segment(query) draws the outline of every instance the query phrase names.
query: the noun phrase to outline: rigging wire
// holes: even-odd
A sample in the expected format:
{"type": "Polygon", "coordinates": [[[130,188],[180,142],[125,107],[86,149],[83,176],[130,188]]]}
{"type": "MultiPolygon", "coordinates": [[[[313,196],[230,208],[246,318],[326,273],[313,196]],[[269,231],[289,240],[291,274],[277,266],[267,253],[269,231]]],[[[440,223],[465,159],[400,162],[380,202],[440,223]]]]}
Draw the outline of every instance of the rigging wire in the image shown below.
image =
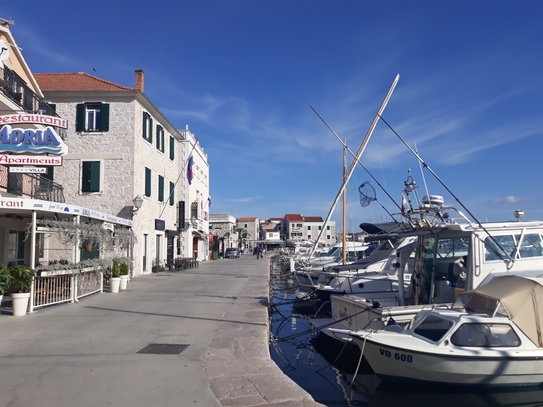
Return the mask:
{"type": "Polygon", "coordinates": [[[417,158],[424,168],[426,168],[435,178],[459,204],[472,218],[477,224],[503,252],[507,256],[511,262],[514,262],[514,258],[509,255],[502,246],[488,231],[474,215],[469,210],[460,200],[446,185],[437,175],[426,163],[419,155],[419,154],[410,147],[383,117],[379,114],[380,119],[384,122],[387,126],[398,138],[415,156],[417,158]]]}
{"type": "MultiPolygon", "coordinates": [[[[385,193],[401,212],[401,208],[395,200],[391,196],[387,191],[372,174],[361,162],[358,158],[346,144],[341,139],[337,134],[320,115],[310,104],[309,106],[325,125],[332,133],[343,145],[352,156],[353,156],[357,163],[361,165],[362,167],[385,193]]],[[[399,225],[395,218],[391,215],[389,211],[385,209],[383,205],[380,204],[385,211],[389,214],[395,223],[399,225]]]]}

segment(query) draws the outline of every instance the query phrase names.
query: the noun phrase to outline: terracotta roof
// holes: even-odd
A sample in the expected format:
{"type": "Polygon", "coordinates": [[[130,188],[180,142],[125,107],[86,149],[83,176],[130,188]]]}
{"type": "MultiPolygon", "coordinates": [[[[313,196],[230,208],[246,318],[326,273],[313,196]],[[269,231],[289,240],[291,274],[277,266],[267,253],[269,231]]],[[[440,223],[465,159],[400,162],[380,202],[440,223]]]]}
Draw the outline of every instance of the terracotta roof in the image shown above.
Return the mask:
{"type": "Polygon", "coordinates": [[[303,221],[304,219],[302,215],[300,214],[286,214],[285,217],[288,221],[303,221]]]}
{"type": "Polygon", "coordinates": [[[138,89],[127,87],[110,82],[88,74],[83,72],[74,72],[72,73],[34,73],[33,75],[36,80],[37,81],[42,92],[57,91],[121,91],[119,90],[134,91],[138,89]]]}
{"type": "Polygon", "coordinates": [[[307,216],[309,217],[304,217],[304,221],[307,222],[323,222],[324,220],[319,216],[307,216]]]}
{"type": "Polygon", "coordinates": [[[242,218],[238,218],[237,220],[238,222],[241,221],[255,221],[258,219],[255,217],[246,217],[242,218]]]}

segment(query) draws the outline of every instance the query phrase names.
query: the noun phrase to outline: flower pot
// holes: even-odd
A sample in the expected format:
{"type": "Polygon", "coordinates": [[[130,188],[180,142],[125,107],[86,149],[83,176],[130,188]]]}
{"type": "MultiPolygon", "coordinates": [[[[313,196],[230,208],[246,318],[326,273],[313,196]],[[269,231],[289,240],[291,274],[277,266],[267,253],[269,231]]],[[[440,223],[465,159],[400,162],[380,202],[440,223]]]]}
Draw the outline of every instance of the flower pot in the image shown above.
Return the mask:
{"type": "Polygon", "coordinates": [[[118,277],[112,278],[114,277],[110,278],[110,292],[113,293],[118,293],[119,291],[121,279],[122,278],[118,277]]]}
{"type": "Polygon", "coordinates": [[[87,252],[91,252],[92,250],[92,246],[90,245],[86,245],[85,247],[84,245],[84,250],[87,252]]]}
{"type": "Polygon", "coordinates": [[[13,316],[22,316],[26,315],[30,296],[30,293],[11,293],[12,300],[12,304],[13,316]]]}
{"type": "Polygon", "coordinates": [[[125,290],[127,289],[128,275],[121,275],[120,278],[120,290],[125,290]]]}

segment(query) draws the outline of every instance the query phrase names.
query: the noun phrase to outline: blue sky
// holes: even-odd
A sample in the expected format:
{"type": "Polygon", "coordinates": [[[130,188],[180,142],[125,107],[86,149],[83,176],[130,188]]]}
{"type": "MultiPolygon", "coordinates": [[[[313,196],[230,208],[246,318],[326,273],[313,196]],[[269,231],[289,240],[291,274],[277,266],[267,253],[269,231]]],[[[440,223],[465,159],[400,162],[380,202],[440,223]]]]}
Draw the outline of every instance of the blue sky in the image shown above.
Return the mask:
{"type": "MultiPolygon", "coordinates": [[[[526,219],[543,219],[543,1],[436,1],[290,0],[106,1],[80,2],[58,0],[48,4],[35,0],[0,5],[0,17],[15,19],[12,31],[33,73],[83,71],[126,86],[134,86],[134,69],[146,71],[145,93],[178,128],[188,125],[208,154],[210,168],[211,212],[266,218],[292,213],[325,217],[342,182],[343,147],[309,107],[310,103],[351,149],[356,152],[396,74],[402,76],[382,117],[413,147],[478,220],[510,220],[515,209],[524,209],[526,219]]],[[[408,167],[420,186],[423,182],[417,160],[383,122],[379,123],[362,157],[362,163],[399,203],[408,167]]],[[[383,220],[386,214],[381,205],[393,212],[398,210],[360,165],[353,174],[348,189],[347,229],[357,231],[360,222],[383,220]],[[372,180],[379,201],[363,209],[359,203],[358,185],[372,180]]],[[[428,172],[425,176],[430,193],[443,195],[446,203],[457,203],[428,172]]],[[[336,209],[333,219],[339,222],[340,210],[336,209]]]]}

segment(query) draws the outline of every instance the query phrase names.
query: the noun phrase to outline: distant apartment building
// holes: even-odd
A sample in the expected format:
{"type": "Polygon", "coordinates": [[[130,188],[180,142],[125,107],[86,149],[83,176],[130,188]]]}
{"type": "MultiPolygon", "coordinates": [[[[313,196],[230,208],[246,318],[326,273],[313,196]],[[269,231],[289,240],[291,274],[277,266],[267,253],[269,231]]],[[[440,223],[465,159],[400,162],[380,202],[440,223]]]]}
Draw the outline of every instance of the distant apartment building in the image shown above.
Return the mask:
{"type": "Polygon", "coordinates": [[[336,242],[336,232],[335,221],[329,221],[325,226],[323,218],[319,216],[304,216],[300,214],[286,214],[283,223],[283,233],[286,239],[291,240],[309,240],[316,241],[321,234],[320,243],[330,244],[336,242]]]}
{"type": "Polygon", "coordinates": [[[243,230],[247,232],[244,241],[245,246],[248,247],[253,248],[256,242],[260,241],[260,220],[256,217],[241,217],[237,219],[237,229],[243,230]]]}
{"type": "Polygon", "coordinates": [[[231,247],[238,247],[234,244],[237,243],[237,235],[236,228],[237,226],[236,219],[233,215],[225,214],[209,214],[209,230],[210,250],[215,257],[211,257],[214,258],[224,255],[224,249],[231,247]]]}

